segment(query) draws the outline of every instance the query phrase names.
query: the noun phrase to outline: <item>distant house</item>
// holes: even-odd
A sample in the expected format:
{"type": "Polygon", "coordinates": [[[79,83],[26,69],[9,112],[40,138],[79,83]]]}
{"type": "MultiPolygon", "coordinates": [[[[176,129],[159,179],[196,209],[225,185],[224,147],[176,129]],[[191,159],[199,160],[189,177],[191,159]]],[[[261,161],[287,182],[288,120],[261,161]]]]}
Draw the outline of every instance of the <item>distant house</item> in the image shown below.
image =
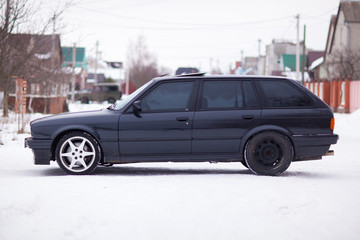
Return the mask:
{"type": "MultiPolygon", "coordinates": [[[[28,58],[28,59],[19,71],[19,76],[24,76],[27,81],[27,109],[32,112],[55,113],[61,112],[66,108],[65,105],[66,95],[68,91],[68,84],[66,76],[61,70],[62,59],[59,35],[44,35],[22,34],[11,34],[10,37],[13,51],[15,51],[20,58],[28,58]]],[[[9,104],[10,108],[13,106],[14,98],[9,98],[9,104]]]]}
{"type": "Polygon", "coordinates": [[[360,1],[343,1],[340,2],[337,15],[333,15],[331,18],[325,52],[324,63],[320,72],[320,78],[325,78],[330,79],[350,76],[356,79],[360,79],[360,5],[360,1]]]}
{"type": "MultiPolygon", "coordinates": [[[[291,71],[295,72],[296,70],[296,54],[282,54],[282,63],[283,71],[291,71]]],[[[302,69],[303,65],[302,67],[303,59],[303,55],[300,55],[300,69],[302,69]]],[[[308,57],[309,56],[305,55],[305,68],[308,64],[308,57]]]]}
{"type": "Polygon", "coordinates": [[[119,61],[109,61],[97,60],[93,58],[89,57],[88,59],[87,57],[88,74],[86,82],[86,88],[91,88],[95,82],[96,83],[111,82],[120,86],[125,82],[125,70],[123,66],[123,62],[119,61]]]}
{"type": "MultiPolygon", "coordinates": [[[[304,64],[305,70],[308,70],[313,63],[315,61],[324,56],[324,51],[318,51],[310,50],[306,50],[305,61],[305,66],[304,64]]],[[[282,57],[283,68],[286,72],[287,69],[292,71],[296,71],[296,54],[283,54],[282,57]]],[[[301,53],[300,58],[300,69],[302,69],[303,60],[303,56],[301,53]]]]}
{"type": "MultiPolygon", "coordinates": [[[[73,47],[61,47],[62,55],[63,60],[62,67],[74,67],[73,64],[73,54],[74,50],[73,47]]],[[[76,47],[75,50],[76,55],[75,58],[75,67],[77,67],[87,69],[86,58],[85,52],[85,48],[81,47],[76,47]]]]}
{"type": "Polygon", "coordinates": [[[243,63],[240,61],[236,61],[235,64],[235,68],[233,69],[231,69],[231,74],[236,75],[253,75],[257,74],[257,70],[259,63],[258,64],[259,58],[257,57],[245,57],[244,59],[244,63],[243,63]]]}
{"type": "Polygon", "coordinates": [[[86,88],[87,69],[86,54],[86,49],[82,47],[76,47],[75,50],[75,59],[73,57],[74,47],[61,47],[62,55],[62,68],[66,70],[69,74],[70,75],[72,75],[74,70],[76,79],[75,86],[75,90],[78,90],[86,88]],[[75,60],[75,66],[74,65],[73,61],[75,60]]]}
{"type": "Polygon", "coordinates": [[[265,75],[282,75],[280,74],[284,71],[283,62],[283,57],[282,59],[283,54],[295,54],[296,52],[296,44],[285,40],[273,40],[271,44],[266,46],[265,68],[265,75]]]}

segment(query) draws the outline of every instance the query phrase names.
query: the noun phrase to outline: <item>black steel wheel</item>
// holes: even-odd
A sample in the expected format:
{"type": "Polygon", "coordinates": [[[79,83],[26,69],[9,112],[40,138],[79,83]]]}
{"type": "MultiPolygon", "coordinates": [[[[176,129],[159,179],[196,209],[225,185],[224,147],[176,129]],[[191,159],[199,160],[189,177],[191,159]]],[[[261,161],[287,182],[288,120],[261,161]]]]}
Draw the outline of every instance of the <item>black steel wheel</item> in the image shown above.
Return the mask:
{"type": "Polygon", "coordinates": [[[256,135],[247,142],[245,149],[245,154],[244,154],[246,163],[250,170],[255,173],[261,175],[270,175],[272,176],[279,175],[285,171],[289,166],[294,157],[293,148],[291,143],[288,138],[284,135],[276,132],[263,132],[256,135]]]}
{"type": "Polygon", "coordinates": [[[109,104],[114,104],[116,102],[115,98],[111,97],[109,98],[107,99],[109,100],[107,100],[109,104]]]}
{"type": "Polygon", "coordinates": [[[89,104],[89,99],[86,97],[82,97],[81,99],[81,103],[84,104],[89,104]]]}
{"type": "Polygon", "coordinates": [[[84,174],[88,174],[92,172],[97,166],[101,158],[101,150],[100,146],[96,140],[90,135],[84,132],[80,132],[76,131],[67,134],[61,138],[57,145],[56,150],[56,160],[59,166],[66,172],[70,174],[80,175],[84,174]]]}

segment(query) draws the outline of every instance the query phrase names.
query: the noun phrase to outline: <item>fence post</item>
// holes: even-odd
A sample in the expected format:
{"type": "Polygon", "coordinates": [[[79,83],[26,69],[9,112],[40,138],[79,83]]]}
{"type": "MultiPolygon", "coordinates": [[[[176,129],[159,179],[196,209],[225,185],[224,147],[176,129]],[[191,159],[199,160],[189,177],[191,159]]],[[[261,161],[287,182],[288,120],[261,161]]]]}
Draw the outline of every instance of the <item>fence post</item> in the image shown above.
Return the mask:
{"type": "Polygon", "coordinates": [[[344,109],[345,107],[345,113],[350,113],[350,88],[351,80],[352,80],[350,76],[346,79],[345,80],[345,104],[344,109]]]}
{"type": "Polygon", "coordinates": [[[322,89],[322,94],[323,98],[322,99],[327,105],[331,106],[331,97],[330,99],[331,91],[331,82],[326,79],[323,80],[322,89]]]}

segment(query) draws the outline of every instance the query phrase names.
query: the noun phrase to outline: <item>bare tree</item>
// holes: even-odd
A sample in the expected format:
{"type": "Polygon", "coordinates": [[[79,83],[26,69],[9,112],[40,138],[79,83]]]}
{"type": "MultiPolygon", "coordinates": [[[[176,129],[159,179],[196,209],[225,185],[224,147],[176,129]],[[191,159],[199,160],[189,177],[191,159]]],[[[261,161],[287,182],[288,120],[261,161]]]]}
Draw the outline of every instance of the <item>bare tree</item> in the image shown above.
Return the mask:
{"type": "Polygon", "coordinates": [[[49,47],[39,38],[50,30],[55,24],[55,20],[70,6],[70,2],[66,2],[63,6],[55,10],[44,20],[40,20],[35,18],[38,14],[41,8],[41,4],[36,5],[32,0],[0,0],[0,89],[4,92],[3,107],[3,116],[8,116],[8,101],[9,93],[15,90],[13,76],[19,76],[27,78],[31,76],[42,75],[46,73],[55,75],[59,72],[54,70],[59,63],[57,60],[50,60],[52,66],[44,67],[40,63],[47,57],[38,54],[43,49],[49,47]]]}
{"type": "Polygon", "coordinates": [[[128,68],[129,74],[129,78],[134,84],[138,88],[153,78],[159,75],[158,70],[156,57],[150,53],[146,44],[145,37],[143,36],[139,36],[135,44],[131,44],[128,51],[128,61],[129,65],[128,68]]]}
{"type": "Polygon", "coordinates": [[[343,78],[350,77],[355,80],[360,80],[360,49],[349,51],[345,49],[341,50],[337,50],[332,53],[326,60],[325,66],[327,71],[330,78],[343,78]]]}

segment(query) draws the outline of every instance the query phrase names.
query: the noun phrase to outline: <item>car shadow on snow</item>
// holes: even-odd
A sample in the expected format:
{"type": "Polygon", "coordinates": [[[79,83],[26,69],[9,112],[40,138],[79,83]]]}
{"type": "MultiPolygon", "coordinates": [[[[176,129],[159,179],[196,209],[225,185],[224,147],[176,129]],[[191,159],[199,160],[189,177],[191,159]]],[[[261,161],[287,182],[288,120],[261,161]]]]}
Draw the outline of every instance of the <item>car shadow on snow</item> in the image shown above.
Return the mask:
{"type": "MultiPolygon", "coordinates": [[[[271,176],[258,176],[254,174],[248,169],[244,168],[240,169],[234,168],[235,169],[223,168],[224,169],[218,168],[214,169],[210,168],[202,168],[170,167],[166,167],[150,166],[146,167],[142,166],[131,166],[118,165],[109,167],[100,166],[92,173],[89,175],[98,176],[155,176],[178,175],[251,175],[259,177],[273,177],[271,176]]],[[[314,172],[292,171],[287,171],[279,176],[275,176],[275,178],[287,178],[291,177],[311,179],[325,179],[344,178],[338,175],[333,175],[325,173],[314,172]]],[[[40,176],[70,176],[63,171],[59,168],[51,168],[42,171],[40,176]]]]}
{"type": "Polygon", "coordinates": [[[224,174],[228,175],[235,174],[253,174],[247,169],[221,169],[199,168],[183,168],[173,167],[175,168],[167,167],[147,167],[125,166],[114,166],[112,167],[100,167],[95,170],[93,174],[98,175],[110,175],[115,176],[113,175],[132,176],[146,176],[169,175],[217,175],[224,174]]]}
{"type": "MultiPolygon", "coordinates": [[[[127,166],[114,166],[108,167],[100,166],[89,175],[98,176],[152,176],[175,175],[218,175],[222,174],[229,175],[252,175],[251,171],[247,169],[222,169],[200,168],[183,168],[173,167],[175,168],[167,167],[155,167],[151,166],[147,167],[127,166]]],[[[41,171],[41,176],[70,176],[67,174],[59,168],[52,168],[41,171]]]]}

